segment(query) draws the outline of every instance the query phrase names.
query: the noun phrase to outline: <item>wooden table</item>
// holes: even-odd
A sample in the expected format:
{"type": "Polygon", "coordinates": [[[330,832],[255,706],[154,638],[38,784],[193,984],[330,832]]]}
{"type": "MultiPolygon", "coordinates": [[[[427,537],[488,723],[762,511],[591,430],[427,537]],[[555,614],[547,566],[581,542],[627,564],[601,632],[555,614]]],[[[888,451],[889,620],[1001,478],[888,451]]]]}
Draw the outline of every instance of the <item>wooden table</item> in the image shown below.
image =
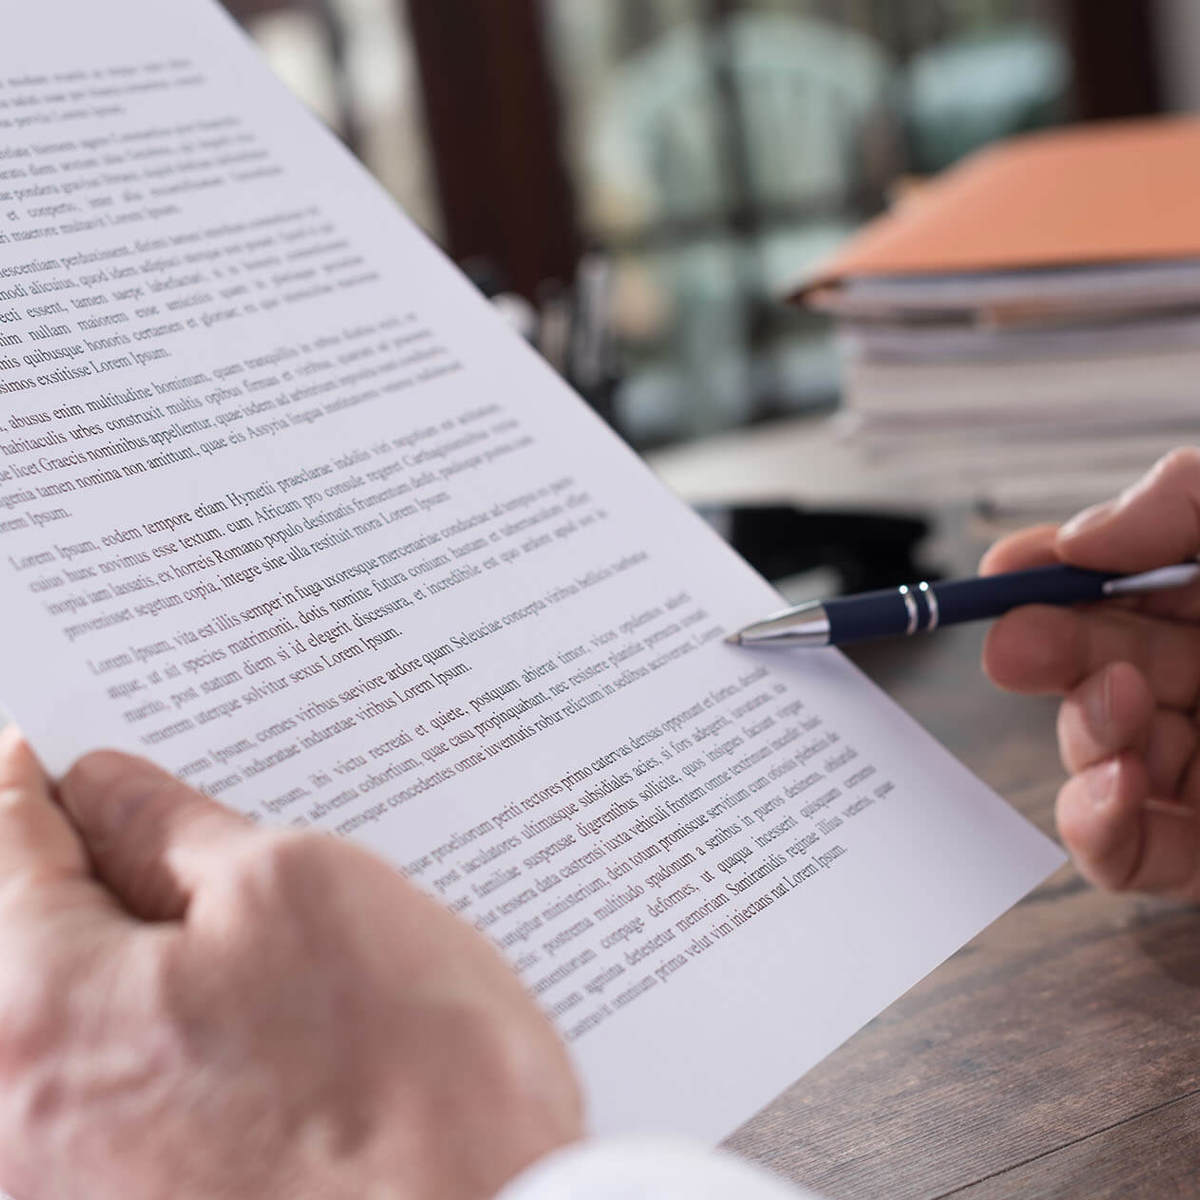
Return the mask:
{"type": "MultiPolygon", "coordinates": [[[[728,1143],[733,1150],[835,1200],[959,1197],[965,1200],[1006,1197],[1200,1197],[1200,912],[1182,905],[1095,893],[1069,866],[987,930],[741,1129],[728,1143]]],[[[1046,832],[1053,833],[1053,800],[1063,776],[1053,737],[1055,703],[999,694],[977,667],[984,630],[960,626],[929,639],[870,648],[856,655],[860,665],[964,762],[1046,832]]],[[[689,478],[737,478],[736,443],[725,442],[709,476],[688,457],[689,478]]],[[[813,502],[801,464],[794,463],[778,488],[813,502]]],[[[959,527],[943,545],[957,543],[955,570],[966,569],[977,550],[959,527]]],[[[668,481],[691,491],[668,458],[659,464],[668,481]]],[[[751,487],[765,486],[759,471],[751,487]]]]}
{"type": "MultiPolygon", "coordinates": [[[[730,1139],[731,1148],[837,1200],[954,1196],[969,1200],[1005,1197],[1200,1197],[1200,913],[1179,905],[1098,894],[1066,867],[825,1061],[730,1139]]],[[[960,758],[1045,831],[1053,831],[1053,797],[1062,776],[1053,740],[1054,704],[995,694],[978,672],[982,630],[970,628],[858,655],[861,665],[960,758]]]]}

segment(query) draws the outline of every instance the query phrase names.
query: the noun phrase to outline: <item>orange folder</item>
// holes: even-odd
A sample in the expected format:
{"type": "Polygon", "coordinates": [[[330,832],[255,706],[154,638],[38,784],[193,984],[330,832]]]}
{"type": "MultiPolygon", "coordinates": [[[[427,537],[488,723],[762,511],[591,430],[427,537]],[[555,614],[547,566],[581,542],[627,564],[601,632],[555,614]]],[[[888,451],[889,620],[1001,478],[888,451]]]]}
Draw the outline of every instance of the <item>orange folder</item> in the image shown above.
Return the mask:
{"type": "Polygon", "coordinates": [[[990,272],[1200,258],[1200,117],[1173,117],[1089,125],[1022,136],[982,150],[926,185],[892,211],[871,222],[803,283],[795,298],[860,277],[990,272]]]}

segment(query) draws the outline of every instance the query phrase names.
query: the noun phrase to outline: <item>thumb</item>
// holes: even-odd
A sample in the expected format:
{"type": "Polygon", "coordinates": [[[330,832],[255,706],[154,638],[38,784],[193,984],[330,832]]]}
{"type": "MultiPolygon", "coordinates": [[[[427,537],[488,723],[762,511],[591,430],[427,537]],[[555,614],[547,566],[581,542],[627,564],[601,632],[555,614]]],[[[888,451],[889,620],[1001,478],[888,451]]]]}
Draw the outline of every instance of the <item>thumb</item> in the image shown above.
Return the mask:
{"type": "Polygon", "coordinates": [[[1082,512],[1059,531],[1055,547],[1061,559],[1076,566],[1126,573],[1133,573],[1182,562],[1200,555],[1200,449],[1178,449],[1160,460],[1148,474],[1113,501],[1082,512]]]}
{"type": "Polygon", "coordinates": [[[252,823],[199,793],[148,761],[113,752],[99,752],[84,757],[71,769],[59,785],[59,797],[88,851],[95,873],[133,915],[152,921],[180,920],[185,914],[192,894],[216,865],[224,862],[243,840],[259,836],[252,823]]]}
{"type": "Polygon", "coordinates": [[[0,912],[0,923],[7,924],[16,913],[28,917],[34,909],[43,913],[68,897],[82,909],[92,909],[97,916],[109,918],[116,914],[110,899],[93,879],[85,847],[68,819],[53,797],[51,785],[39,762],[16,728],[10,726],[0,733],[0,912]]]}

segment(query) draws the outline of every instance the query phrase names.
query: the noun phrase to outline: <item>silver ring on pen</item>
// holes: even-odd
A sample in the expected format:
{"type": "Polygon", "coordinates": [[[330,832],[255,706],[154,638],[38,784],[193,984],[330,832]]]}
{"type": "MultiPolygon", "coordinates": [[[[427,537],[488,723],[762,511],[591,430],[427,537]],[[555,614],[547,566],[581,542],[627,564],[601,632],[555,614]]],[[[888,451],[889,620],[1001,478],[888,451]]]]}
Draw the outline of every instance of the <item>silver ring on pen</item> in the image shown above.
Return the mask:
{"type": "Polygon", "coordinates": [[[901,585],[898,590],[907,610],[908,618],[908,625],[905,636],[911,636],[919,629],[920,619],[920,613],[915,599],[908,585],[901,585]]]}
{"type": "Polygon", "coordinates": [[[921,582],[918,587],[924,598],[929,611],[929,622],[926,628],[926,632],[931,633],[938,629],[940,622],[940,609],[935,591],[928,582],[921,582]]]}

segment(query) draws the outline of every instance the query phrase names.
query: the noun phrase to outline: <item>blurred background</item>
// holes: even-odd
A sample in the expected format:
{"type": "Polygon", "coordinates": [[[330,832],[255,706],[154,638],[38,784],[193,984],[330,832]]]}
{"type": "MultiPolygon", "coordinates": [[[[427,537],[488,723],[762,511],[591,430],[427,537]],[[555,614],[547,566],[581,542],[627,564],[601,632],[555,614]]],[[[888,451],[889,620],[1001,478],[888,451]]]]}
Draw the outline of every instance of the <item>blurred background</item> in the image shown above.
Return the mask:
{"type": "Polygon", "coordinates": [[[225,0],[287,84],[337,131],[405,208],[490,294],[510,293],[509,308],[549,357],[634,447],[649,450],[792,414],[831,411],[838,403],[838,360],[824,319],[781,303],[790,283],[907,186],[996,138],[1039,127],[1200,106],[1200,4],[1188,0],[225,0]]]}

